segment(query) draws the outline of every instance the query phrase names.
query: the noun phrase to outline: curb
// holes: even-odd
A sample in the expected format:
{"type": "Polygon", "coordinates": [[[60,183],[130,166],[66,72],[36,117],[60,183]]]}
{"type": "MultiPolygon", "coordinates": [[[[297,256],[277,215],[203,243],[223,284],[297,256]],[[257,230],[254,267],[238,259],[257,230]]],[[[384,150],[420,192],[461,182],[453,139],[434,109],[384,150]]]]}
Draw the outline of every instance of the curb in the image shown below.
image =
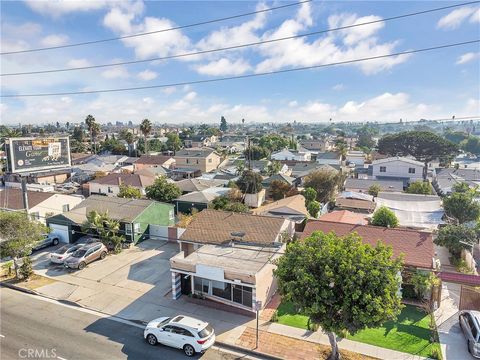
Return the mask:
{"type": "Polygon", "coordinates": [[[27,289],[13,284],[2,282],[0,282],[0,287],[4,287],[16,290],[17,291],[18,291],[32,295],[39,295],[38,293],[33,290],[27,289]]]}
{"type": "Polygon", "coordinates": [[[230,344],[216,340],[214,346],[215,346],[219,348],[223,348],[229,350],[244,353],[253,356],[268,360],[283,360],[284,358],[277,357],[266,353],[254,350],[247,349],[242,347],[230,344]]]}

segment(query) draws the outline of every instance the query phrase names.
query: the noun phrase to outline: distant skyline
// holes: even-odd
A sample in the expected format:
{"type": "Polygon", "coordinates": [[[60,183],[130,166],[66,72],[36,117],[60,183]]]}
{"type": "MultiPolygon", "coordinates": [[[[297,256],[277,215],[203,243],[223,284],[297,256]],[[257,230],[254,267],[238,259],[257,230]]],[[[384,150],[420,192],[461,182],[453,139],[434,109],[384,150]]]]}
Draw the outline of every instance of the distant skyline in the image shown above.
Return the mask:
{"type": "MultiPolygon", "coordinates": [[[[0,107],[2,124],[38,124],[48,122],[80,122],[90,113],[101,123],[120,121],[138,123],[145,117],[156,123],[218,123],[222,115],[231,123],[239,123],[243,117],[249,122],[314,122],[379,121],[407,121],[480,115],[480,46],[475,44],[423,53],[393,57],[313,70],[206,84],[113,93],[27,98],[2,98],[0,107]]],[[[480,5],[473,5],[264,45],[185,58],[122,66],[38,75],[1,77],[1,94],[60,92],[121,88],[191,81],[287,69],[355,59],[478,39],[480,32],[480,5]]],[[[1,56],[1,73],[22,72],[144,59],[218,48],[294,35],[374,20],[461,3],[455,2],[421,1],[417,2],[315,1],[299,5],[216,23],[116,41],[54,50],[1,56]]],[[[1,3],[1,52],[60,45],[146,32],[235,15],[287,4],[291,2],[216,1],[164,2],[124,1],[5,1],[1,3]]]]}

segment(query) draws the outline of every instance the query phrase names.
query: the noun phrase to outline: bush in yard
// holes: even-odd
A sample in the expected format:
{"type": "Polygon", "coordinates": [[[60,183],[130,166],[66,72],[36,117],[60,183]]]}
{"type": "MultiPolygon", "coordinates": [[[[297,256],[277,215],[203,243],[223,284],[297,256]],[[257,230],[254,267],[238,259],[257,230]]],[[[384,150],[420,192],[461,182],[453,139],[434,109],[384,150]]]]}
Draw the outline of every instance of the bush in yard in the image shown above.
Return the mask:
{"type": "Polygon", "coordinates": [[[384,206],[382,206],[377,210],[376,210],[372,218],[372,219],[371,223],[376,226],[380,226],[384,227],[393,228],[397,227],[399,223],[398,219],[393,211],[388,208],[384,206]]]}
{"type": "Polygon", "coordinates": [[[470,191],[468,192],[454,192],[448,196],[443,199],[443,205],[445,212],[448,217],[456,219],[458,224],[462,224],[471,221],[475,221],[479,219],[480,215],[480,205],[474,198],[476,192],[470,191]]]}
{"type": "Polygon", "coordinates": [[[434,242],[436,244],[441,246],[445,246],[450,252],[454,258],[460,258],[461,251],[464,249],[470,250],[471,245],[466,245],[460,242],[464,242],[468,244],[478,243],[477,234],[475,230],[464,225],[447,225],[439,229],[438,234],[434,242]]]}
{"type": "Polygon", "coordinates": [[[415,181],[410,184],[406,190],[407,193],[416,194],[431,195],[432,193],[432,188],[429,182],[419,181],[415,181]]]}
{"type": "Polygon", "coordinates": [[[27,280],[33,273],[32,262],[30,258],[31,257],[25,256],[22,260],[23,262],[21,266],[20,267],[19,272],[22,278],[22,279],[27,280]]]}
{"type": "Polygon", "coordinates": [[[311,217],[312,216],[314,218],[318,218],[319,213],[320,211],[321,205],[317,200],[316,202],[315,200],[308,203],[307,209],[311,217]]]}
{"type": "Polygon", "coordinates": [[[381,187],[377,184],[374,184],[370,186],[368,190],[368,194],[373,196],[376,197],[377,197],[379,192],[381,191],[381,187]]]}
{"type": "Polygon", "coordinates": [[[310,188],[306,188],[302,193],[305,199],[306,206],[308,206],[308,203],[315,200],[317,196],[317,191],[316,193],[315,189],[308,187],[310,188]]]}

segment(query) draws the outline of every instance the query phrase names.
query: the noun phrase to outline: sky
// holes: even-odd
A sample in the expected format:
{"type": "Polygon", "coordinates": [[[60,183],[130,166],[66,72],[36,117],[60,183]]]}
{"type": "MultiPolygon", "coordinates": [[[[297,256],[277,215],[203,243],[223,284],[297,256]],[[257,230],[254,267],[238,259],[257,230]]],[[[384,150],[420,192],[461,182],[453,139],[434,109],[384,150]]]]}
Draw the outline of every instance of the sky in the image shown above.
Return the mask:
{"type": "MultiPolygon", "coordinates": [[[[81,122],[90,113],[100,122],[131,121],[138,123],[146,117],[156,124],[215,123],[223,116],[230,122],[310,122],[387,121],[433,119],[480,115],[480,45],[476,43],[459,47],[287,73],[226,81],[121,92],[41,97],[2,98],[0,107],[2,124],[39,124],[55,122],[81,122]]],[[[166,60],[103,68],[43,74],[0,77],[2,95],[68,92],[148,86],[252,74],[332,63],[478,39],[480,35],[480,7],[479,3],[431,13],[262,45],[166,60]]],[[[2,74],[93,65],[166,56],[220,48],[323,30],[456,4],[460,2],[422,1],[314,1],[225,21],[115,41],[53,50],[0,56],[2,74]]],[[[27,0],[1,2],[1,51],[5,52],[69,44],[159,30],[231,16],[291,3],[275,1],[109,1],[27,0]]]]}

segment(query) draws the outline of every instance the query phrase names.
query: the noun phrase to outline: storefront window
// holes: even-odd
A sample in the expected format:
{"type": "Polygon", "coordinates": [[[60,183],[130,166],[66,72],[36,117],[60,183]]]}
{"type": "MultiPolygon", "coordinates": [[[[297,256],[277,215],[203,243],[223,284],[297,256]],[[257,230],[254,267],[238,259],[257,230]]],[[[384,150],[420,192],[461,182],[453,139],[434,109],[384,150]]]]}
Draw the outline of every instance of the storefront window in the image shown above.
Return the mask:
{"type": "Polygon", "coordinates": [[[207,294],[209,293],[209,288],[210,282],[209,280],[198,277],[195,277],[194,280],[194,289],[195,291],[207,294]]]}
{"type": "Polygon", "coordinates": [[[231,289],[231,284],[229,283],[220,282],[216,281],[212,281],[212,294],[215,296],[223,298],[229,300],[230,302],[232,298],[231,289]]]}
{"type": "Polygon", "coordinates": [[[237,303],[250,308],[252,307],[253,294],[252,293],[252,288],[250,287],[239,285],[233,285],[230,283],[223,282],[206,279],[199,277],[194,277],[194,291],[200,293],[208,295],[212,295],[223,299],[237,303]]]}
{"type": "Polygon", "coordinates": [[[251,308],[252,306],[252,289],[253,288],[244,286],[238,285],[233,285],[233,301],[235,302],[251,308]]]}

